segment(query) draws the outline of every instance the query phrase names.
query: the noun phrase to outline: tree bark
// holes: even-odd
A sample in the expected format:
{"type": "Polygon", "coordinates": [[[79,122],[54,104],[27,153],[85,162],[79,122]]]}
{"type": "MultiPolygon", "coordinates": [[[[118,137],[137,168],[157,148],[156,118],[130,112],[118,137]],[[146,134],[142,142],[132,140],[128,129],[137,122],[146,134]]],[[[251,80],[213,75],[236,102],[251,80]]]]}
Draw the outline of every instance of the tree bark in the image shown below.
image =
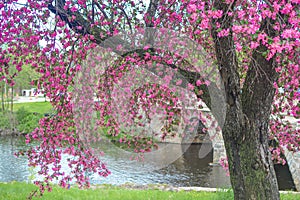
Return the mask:
{"type": "Polygon", "coordinates": [[[234,196],[236,200],[251,199],[261,199],[268,200],[266,199],[274,200],[279,199],[279,195],[277,182],[275,173],[269,150],[268,151],[267,135],[268,127],[267,123],[260,127],[261,123],[250,122],[251,126],[245,127],[242,131],[238,129],[233,132],[233,127],[228,125],[232,120],[229,119],[223,130],[223,134],[229,165],[231,182],[234,192],[234,196]]]}

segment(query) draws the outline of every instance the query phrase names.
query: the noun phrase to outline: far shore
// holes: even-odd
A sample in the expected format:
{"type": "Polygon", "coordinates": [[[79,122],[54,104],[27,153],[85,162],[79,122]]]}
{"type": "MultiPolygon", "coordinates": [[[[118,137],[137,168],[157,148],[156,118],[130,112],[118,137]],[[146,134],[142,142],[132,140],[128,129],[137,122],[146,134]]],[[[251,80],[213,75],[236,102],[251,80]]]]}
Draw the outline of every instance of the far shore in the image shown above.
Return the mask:
{"type": "Polygon", "coordinates": [[[11,129],[0,129],[0,136],[15,136],[13,137],[25,136],[26,134],[27,133],[22,133],[18,131],[13,128],[11,129]]]}

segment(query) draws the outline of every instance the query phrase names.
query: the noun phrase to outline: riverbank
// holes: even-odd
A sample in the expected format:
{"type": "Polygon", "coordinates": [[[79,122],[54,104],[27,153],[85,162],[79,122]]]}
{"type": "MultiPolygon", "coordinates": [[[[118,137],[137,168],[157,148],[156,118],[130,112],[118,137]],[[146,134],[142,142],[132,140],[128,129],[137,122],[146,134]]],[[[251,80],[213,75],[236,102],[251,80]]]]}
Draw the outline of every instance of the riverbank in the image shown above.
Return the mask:
{"type": "Polygon", "coordinates": [[[0,127],[0,136],[12,136],[16,137],[21,136],[23,136],[27,135],[25,133],[21,133],[20,131],[13,129],[1,129],[0,127]]]}
{"type": "Polygon", "coordinates": [[[17,136],[24,135],[31,132],[37,127],[39,126],[38,121],[46,115],[51,115],[49,114],[53,112],[51,104],[48,102],[32,102],[28,103],[22,103],[14,104],[14,108],[12,113],[10,110],[0,111],[0,136],[17,136]]]}
{"type": "MultiPolygon", "coordinates": [[[[104,200],[108,199],[113,200],[129,200],[133,199],[137,200],[141,199],[154,200],[174,199],[179,200],[197,199],[210,200],[229,200],[233,199],[233,194],[232,190],[228,190],[205,188],[198,189],[193,187],[191,188],[175,188],[165,185],[155,185],[137,186],[129,184],[122,185],[124,186],[100,185],[94,185],[89,189],[80,190],[76,187],[72,187],[69,189],[64,189],[54,186],[52,192],[45,192],[41,198],[35,196],[33,199],[51,200],[54,199],[58,200],[61,199],[72,199],[77,200],[81,199],[98,200],[104,200]]],[[[25,199],[34,191],[38,189],[35,185],[19,182],[11,182],[9,183],[0,183],[0,199],[6,200],[25,199]]],[[[300,200],[300,193],[291,192],[287,193],[281,193],[281,199],[286,200],[300,200]]]]}

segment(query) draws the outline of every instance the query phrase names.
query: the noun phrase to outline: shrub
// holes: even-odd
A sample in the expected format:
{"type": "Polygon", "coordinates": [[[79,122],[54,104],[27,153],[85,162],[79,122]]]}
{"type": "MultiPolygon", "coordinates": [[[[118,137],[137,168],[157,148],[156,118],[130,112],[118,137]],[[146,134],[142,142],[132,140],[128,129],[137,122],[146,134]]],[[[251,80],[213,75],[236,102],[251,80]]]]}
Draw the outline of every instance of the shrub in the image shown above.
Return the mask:
{"type": "Polygon", "coordinates": [[[16,115],[16,119],[19,123],[20,122],[29,115],[32,114],[22,106],[23,107],[19,108],[15,113],[16,115]]]}
{"type": "Polygon", "coordinates": [[[0,128],[3,129],[10,129],[12,127],[11,120],[11,116],[12,114],[8,112],[0,112],[0,128]]]}
{"type": "Polygon", "coordinates": [[[27,116],[19,121],[18,122],[17,129],[21,132],[25,133],[29,133],[33,131],[33,130],[39,126],[39,121],[43,116],[44,115],[33,113],[29,113],[27,116]]]}

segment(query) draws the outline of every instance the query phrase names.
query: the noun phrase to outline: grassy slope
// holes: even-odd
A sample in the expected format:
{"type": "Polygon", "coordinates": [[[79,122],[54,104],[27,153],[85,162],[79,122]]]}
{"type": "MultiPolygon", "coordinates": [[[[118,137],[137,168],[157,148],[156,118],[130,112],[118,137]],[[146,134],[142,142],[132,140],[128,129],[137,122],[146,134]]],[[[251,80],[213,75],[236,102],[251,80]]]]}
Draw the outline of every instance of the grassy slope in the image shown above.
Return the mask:
{"type": "Polygon", "coordinates": [[[29,102],[27,103],[16,103],[12,106],[14,106],[14,111],[16,111],[22,107],[26,108],[24,109],[30,112],[36,112],[42,114],[51,112],[52,106],[49,102],[29,102]]]}
{"type": "MultiPolygon", "coordinates": [[[[231,191],[227,192],[188,192],[184,191],[178,192],[167,191],[153,190],[137,190],[123,189],[118,187],[109,186],[99,189],[95,189],[80,190],[76,188],[72,188],[69,190],[62,189],[58,187],[54,187],[53,192],[46,192],[42,198],[33,198],[36,199],[53,199],[57,200],[68,199],[89,199],[102,200],[106,199],[115,200],[137,200],[141,199],[154,200],[161,200],[174,199],[178,200],[201,199],[216,200],[221,199],[228,200],[233,199],[233,195],[231,191]]],[[[2,200],[26,199],[26,198],[30,192],[37,188],[37,187],[31,184],[15,182],[13,183],[0,183],[0,199],[2,200]]],[[[290,194],[282,194],[281,197],[282,199],[291,200],[300,200],[300,195],[290,194]]]]}

